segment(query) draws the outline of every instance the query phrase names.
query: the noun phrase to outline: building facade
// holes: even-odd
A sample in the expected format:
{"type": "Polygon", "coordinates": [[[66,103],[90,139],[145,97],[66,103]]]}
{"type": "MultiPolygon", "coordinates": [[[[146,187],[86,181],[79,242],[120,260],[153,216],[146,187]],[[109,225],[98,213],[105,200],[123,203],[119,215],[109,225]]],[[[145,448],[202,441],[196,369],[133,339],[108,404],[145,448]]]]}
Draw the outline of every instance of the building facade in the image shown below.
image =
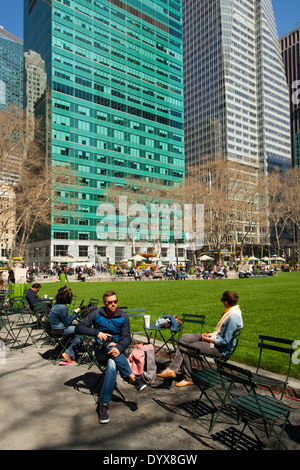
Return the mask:
{"type": "MultiPolygon", "coordinates": [[[[58,216],[52,213],[51,237],[29,247],[28,262],[33,261],[35,246],[39,251],[39,257],[42,263],[62,256],[96,262],[98,253],[104,262],[116,263],[132,255],[130,240],[100,240],[96,233],[99,222],[99,207],[106,199],[107,188],[112,185],[122,187],[127,177],[134,176],[137,181],[155,179],[160,181],[162,186],[178,185],[184,176],[183,82],[181,4],[179,0],[170,2],[146,0],[53,0],[52,4],[39,0],[24,0],[24,46],[25,54],[30,50],[39,55],[44,62],[47,76],[47,85],[44,95],[45,106],[40,99],[34,108],[47,110],[46,115],[47,154],[53,166],[59,166],[62,171],[72,168],[77,172],[79,184],[77,189],[67,186],[61,189],[59,196],[62,202],[77,209],[72,212],[67,210],[58,216]]],[[[137,240],[137,250],[142,251],[149,249],[149,240],[137,240]]],[[[164,253],[170,248],[165,244],[164,253]]]]}
{"type": "Polygon", "coordinates": [[[297,28],[280,39],[280,43],[283,61],[290,93],[291,126],[292,147],[293,165],[300,165],[300,27],[297,28]]]}
{"type": "Polygon", "coordinates": [[[279,167],[283,170],[291,164],[289,108],[289,95],[281,56],[271,0],[250,0],[246,2],[242,0],[183,0],[183,39],[185,114],[185,151],[186,165],[199,165],[204,158],[214,158],[218,154],[230,160],[250,165],[267,173],[271,168],[279,167]]]}
{"type": "Polygon", "coordinates": [[[22,108],[23,106],[23,41],[12,34],[4,30],[5,29],[0,25],[0,110],[13,102],[22,108]]]}

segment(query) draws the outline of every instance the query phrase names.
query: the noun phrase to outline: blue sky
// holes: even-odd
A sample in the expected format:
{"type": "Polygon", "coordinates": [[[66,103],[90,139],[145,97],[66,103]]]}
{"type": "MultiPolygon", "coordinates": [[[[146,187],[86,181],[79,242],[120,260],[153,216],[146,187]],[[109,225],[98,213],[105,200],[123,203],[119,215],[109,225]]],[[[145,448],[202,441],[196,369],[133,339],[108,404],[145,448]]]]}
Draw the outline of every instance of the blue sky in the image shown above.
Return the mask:
{"type": "MultiPolygon", "coordinates": [[[[283,36],[299,26],[300,26],[300,4],[299,0],[273,0],[273,5],[276,23],[277,25],[279,38],[283,36]]],[[[9,32],[22,39],[23,39],[23,0],[1,0],[0,15],[0,24],[9,32]]]]}

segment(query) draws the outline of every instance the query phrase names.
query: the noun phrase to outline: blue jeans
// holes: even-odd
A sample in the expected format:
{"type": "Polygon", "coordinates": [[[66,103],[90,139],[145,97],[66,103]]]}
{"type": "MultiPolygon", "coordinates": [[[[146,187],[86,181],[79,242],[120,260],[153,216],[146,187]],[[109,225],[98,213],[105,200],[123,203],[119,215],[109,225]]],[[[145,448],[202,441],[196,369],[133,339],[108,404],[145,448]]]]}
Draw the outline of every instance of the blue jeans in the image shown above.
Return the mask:
{"type": "Polygon", "coordinates": [[[109,404],[111,400],[113,392],[116,382],[117,371],[119,370],[121,377],[124,379],[131,375],[132,371],[130,367],[127,359],[125,355],[121,353],[116,357],[110,357],[107,353],[112,349],[111,345],[106,347],[100,347],[96,352],[96,357],[99,362],[106,364],[106,370],[105,374],[104,381],[100,394],[98,398],[98,403],[105,404],[109,404]]]}
{"type": "MultiPolygon", "coordinates": [[[[80,337],[76,336],[74,336],[65,352],[69,355],[72,360],[76,360],[78,355],[78,352],[82,343],[82,341],[80,337]]],[[[62,336],[74,335],[75,331],[75,325],[70,325],[70,326],[64,329],[62,333],[62,336]]]]}

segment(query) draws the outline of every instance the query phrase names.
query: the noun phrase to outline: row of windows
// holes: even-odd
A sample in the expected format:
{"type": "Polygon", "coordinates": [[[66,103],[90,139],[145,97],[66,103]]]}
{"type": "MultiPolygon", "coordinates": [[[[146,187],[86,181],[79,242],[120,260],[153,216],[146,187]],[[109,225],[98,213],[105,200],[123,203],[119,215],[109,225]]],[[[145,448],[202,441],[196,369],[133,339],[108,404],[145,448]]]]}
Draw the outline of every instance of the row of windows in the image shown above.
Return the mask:
{"type": "MultiPolygon", "coordinates": [[[[161,137],[166,137],[166,132],[159,133],[157,139],[148,137],[130,132],[101,125],[99,125],[76,119],[72,128],[73,133],[56,129],[53,125],[52,133],[52,137],[56,139],[74,142],[78,143],[80,139],[84,138],[86,145],[97,146],[97,138],[107,137],[107,143],[115,141],[116,139],[131,143],[156,149],[164,150],[177,153],[183,153],[183,145],[180,146],[171,142],[167,142],[161,137]],[[87,133],[85,136],[82,132],[76,133],[77,130],[86,132],[94,136],[94,138],[89,138],[87,133]]],[[[106,149],[109,149],[109,143],[106,149]]]]}
{"type": "Polygon", "coordinates": [[[163,109],[171,106],[169,105],[178,106],[181,110],[183,105],[183,100],[171,96],[166,94],[161,90],[157,90],[144,86],[142,87],[138,84],[119,78],[111,77],[111,82],[117,84],[118,89],[108,85],[107,78],[103,76],[101,84],[94,82],[81,76],[80,76],[64,72],[54,68],[54,76],[66,81],[72,82],[95,91],[103,94],[116,96],[122,99],[126,99],[141,105],[144,103],[149,106],[154,106],[154,102],[163,109]],[[129,92],[123,89],[123,87],[134,91],[135,94],[129,92]],[[144,98],[143,95],[146,95],[149,99],[144,98]]]}
{"type": "MultiPolygon", "coordinates": [[[[70,96],[74,96],[81,99],[106,107],[137,116],[152,121],[168,126],[173,127],[179,129],[183,129],[183,123],[176,120],[172,118],[170,119],[166,117],[143,110],[134,107],[123,103],[90,93],[71,87],[62,84],[54,81],[53,84],[53,90],[70,96]]],[[[176,110],[171,110],[171,114],[174,118],[178,118],[176,110]]]]}

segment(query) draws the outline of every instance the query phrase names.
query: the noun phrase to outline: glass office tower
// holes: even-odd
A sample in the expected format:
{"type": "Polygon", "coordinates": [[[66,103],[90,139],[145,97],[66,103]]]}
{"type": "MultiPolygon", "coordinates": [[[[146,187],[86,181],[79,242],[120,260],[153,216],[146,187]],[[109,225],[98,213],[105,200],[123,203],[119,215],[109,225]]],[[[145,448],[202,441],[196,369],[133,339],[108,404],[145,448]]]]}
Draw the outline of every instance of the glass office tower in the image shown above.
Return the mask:
{"type": "Polygon", "coordinates": [[[2,109],[13,102],[22,108],[23,106],[23,41],[12,34],[4,30],[4,28],[0,26],[0,109],[2,109]]]}
{"type": "Polygon", "coordinates": [[[284,170],[291,162],[289,107],[289,95],[282,62],[271,0],[183,0],[183,23],[185,118],[185,156],[187,165],[199,165],[204,158],[213,158],[217,155],[261,169],[265,172],[276,166],[284,170]]]}
{"type": "MultiPolygon", "coordinates": [[[[116,262],[131,254],[129,250],[130,243],[98,241],[96,233],[98,221],[97,208],[105,199],[105,190],[112,184],[122,186],[129,175],[135,175],[137,179],[159,179],[162,185],[172,186],[178,184],[184,176],[183,97],[181,4],[179,0],[166,1],[162,0],[52,0],[52,4],[41,0],[25,0],[24,21],[24,49],[35,51],[45,63],[47,78],[44,109],[48,118],[48,154],[53,166],[60,166],[63,172],[71,163],[79,175],[79,188],[75,195],[77,213],[75,219],[67,212],[52,218],[51,233],[51,258],[61,255],[71,255],[75,258],[81,257],[91,261],[96,259],[96,253],[101,254],[103,261],[116,262]]],[[[60,192],[61,201],[68,203],[71,189],[67,187],[60,192]]]]}

